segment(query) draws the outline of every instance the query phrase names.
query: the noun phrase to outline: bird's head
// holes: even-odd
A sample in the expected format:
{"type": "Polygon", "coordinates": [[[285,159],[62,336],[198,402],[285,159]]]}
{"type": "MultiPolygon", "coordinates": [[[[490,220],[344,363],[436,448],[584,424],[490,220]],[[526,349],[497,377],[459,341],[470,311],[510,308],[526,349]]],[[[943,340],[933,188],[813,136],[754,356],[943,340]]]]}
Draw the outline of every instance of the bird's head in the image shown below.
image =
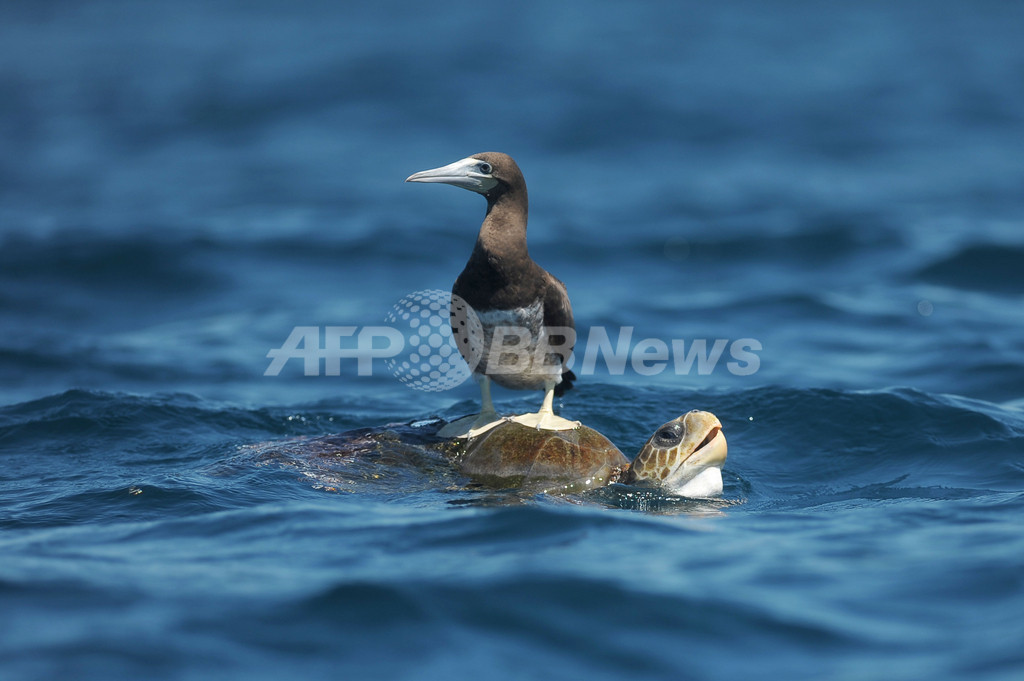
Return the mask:
{"type": "Polygon", "coordinates": [[[514,160],[508,155],[498,152],[481,152],[442,167],[418,172],[407,178],[405,182],[444,183],[470,190],[485,196],[491,201],[501,195],[514,190],[520,191],[525,195],[525,182],[521,172],[514,160]]]}

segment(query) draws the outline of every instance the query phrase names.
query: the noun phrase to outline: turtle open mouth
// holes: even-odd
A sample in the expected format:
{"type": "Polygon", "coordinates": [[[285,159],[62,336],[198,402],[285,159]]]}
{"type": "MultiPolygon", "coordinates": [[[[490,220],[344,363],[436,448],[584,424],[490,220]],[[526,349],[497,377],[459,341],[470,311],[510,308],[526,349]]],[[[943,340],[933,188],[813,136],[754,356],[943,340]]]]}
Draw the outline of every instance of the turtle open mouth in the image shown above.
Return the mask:
{"type": "Polygon", "coordinates": [[[694,450],[694,454],[698,452],[713,441],[721,432],[722,428],[717,426],[710,429],[708,433],[702,441],[697,446],[694,450]]]}
{"type": "Polygon", "coordinates": [[[709,429],[707,433],[682,464],[686,466],[721,466],[725,461],[727,454],[727,444],[721,426],[715,426],[709,429]]]}

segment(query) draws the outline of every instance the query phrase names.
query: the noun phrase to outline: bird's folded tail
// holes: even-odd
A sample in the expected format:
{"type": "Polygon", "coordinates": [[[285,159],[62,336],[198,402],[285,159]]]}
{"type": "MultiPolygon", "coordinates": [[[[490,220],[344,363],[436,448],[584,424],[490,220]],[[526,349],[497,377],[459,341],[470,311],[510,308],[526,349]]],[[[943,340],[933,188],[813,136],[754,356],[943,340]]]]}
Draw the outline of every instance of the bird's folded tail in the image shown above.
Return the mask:
{"type": "Polygon", "coordinates": [[[561,375],[561,382],[554,387],[554,394],[556,397],[560,397],[567,391],[573,388],[573,381],[577,380],[576,376],[572,371],[567,369],[561,375]]]}

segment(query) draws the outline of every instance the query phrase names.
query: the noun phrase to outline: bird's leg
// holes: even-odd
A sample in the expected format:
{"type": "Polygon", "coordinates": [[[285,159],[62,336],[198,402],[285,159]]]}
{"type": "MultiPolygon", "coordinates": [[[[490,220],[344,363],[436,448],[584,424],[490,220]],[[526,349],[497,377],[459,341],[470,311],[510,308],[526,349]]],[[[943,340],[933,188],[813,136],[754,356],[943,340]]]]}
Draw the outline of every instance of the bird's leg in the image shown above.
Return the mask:
{"type": "Polygon", "coordinates": [[[549,415],[554,415],[553,408],[554,384],[545,385],[545,395],[540,409],[537,414],[549,415]]]}
{"type": "Polygon", "coordinates": [[[490,380],[488,376],[475,374],[474,375],[480,387],[481,393],[481,410],[477,420],[486,420],[485,422],[494,421],[498,416],[492,403],[490,388],[490,380]]]}
{"type": "Polygon", "coordinates": [[[471,438],[481,434],[501,423],[501,417],[495,412],[490,392],[490,379],[485,375],[473,374],[481,389],[481,412],[475,416],[467,416],[452,422],[443,427],[437,434],[442,437],[471,438]]]}
{"type": "Polygon", "coordinates": [[[553,403],[555,383],[553,379],[545,383],[545,395],[540,410],[535,413],[525,414],[513,417],[509,420],[541,430],[568,430],[576,428],[582,425],[577,421],[572,421],[555,415],[553,411],[553,403]]]}

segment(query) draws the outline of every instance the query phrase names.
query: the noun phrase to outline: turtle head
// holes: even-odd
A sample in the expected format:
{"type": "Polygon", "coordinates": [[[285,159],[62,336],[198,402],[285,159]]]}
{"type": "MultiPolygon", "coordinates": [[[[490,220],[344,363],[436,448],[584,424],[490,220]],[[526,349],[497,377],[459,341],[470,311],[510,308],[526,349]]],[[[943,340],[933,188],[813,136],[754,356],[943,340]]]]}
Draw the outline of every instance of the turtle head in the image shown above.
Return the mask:
{"type": "Polygon", "coordinates": [[[713,496],[722,493],[721,465],[726,461],[727,445],[719,419],[709,412],[693,410],[659,427],[637,455],[621,481],[627,484],[654,485],[681,496],[700,497],[713,496]]]}

